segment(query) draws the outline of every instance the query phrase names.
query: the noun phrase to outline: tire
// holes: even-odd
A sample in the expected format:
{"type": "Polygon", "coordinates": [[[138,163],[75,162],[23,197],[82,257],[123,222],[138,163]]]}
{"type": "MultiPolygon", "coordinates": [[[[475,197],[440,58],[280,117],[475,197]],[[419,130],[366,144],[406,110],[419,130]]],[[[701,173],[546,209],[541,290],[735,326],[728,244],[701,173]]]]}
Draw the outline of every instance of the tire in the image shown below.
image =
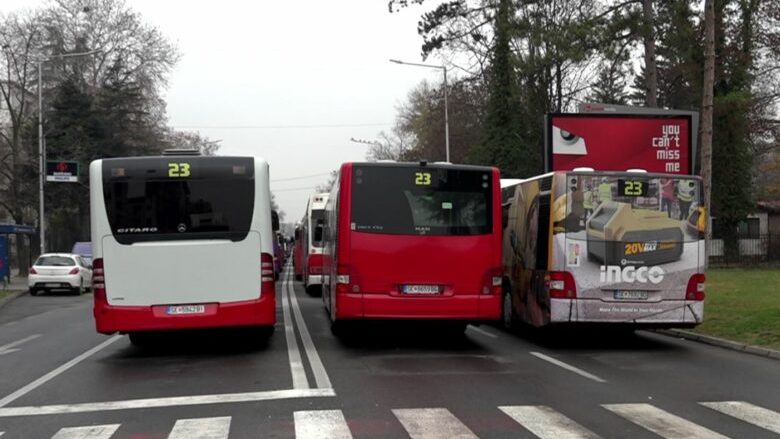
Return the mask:
{"type": "Polygon", "coordinates": [[[82,280],[79,286],[75,288],[72,289],[74,295],[79,296],[83,295],[84,291],[83,280],[82,280]]]}
{"type": "Polygon", "coordinates": [[[505,289],[503,294],[502,307],[502,315],[501,320],[502,326],[505,330],[510,331],[514,330],[517,326],[517,315],[513,305],[513,302],[511,294],[508,290],[505,289]]]}
{"type": "Polygon", "coordinates": [[[309,296],[316,297],[320,297],[322,294],[322,290],[321,286],[315,285],[308,285],[306,288],[306,292],[309,296]]]}
{"type": "Polygon", "coordinates": [[[298,274],[295,275],[295,280],[297,281],[301,281],[303,280],[303,276],[298,274]]]}
{"type": "Polygon", "coordinates": [[[39,294],[39,290],[35,288],[30,288],[29,290],[29,294],[32,296],[37,296],[39,294]]]}

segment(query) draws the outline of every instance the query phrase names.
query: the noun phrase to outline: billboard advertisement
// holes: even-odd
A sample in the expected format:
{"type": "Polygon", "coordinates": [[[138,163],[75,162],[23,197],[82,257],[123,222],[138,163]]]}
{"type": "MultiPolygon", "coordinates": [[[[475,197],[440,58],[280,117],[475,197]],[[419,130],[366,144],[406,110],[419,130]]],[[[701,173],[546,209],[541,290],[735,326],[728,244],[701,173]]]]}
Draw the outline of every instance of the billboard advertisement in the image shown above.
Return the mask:
{"type": "Polygon", "coordinates": [[[581,167],[588,167],[596,170],[623,171],[630,169],[643,169],[649,172],[681,174],[694,174],[693,134],[691,115],[675,114],[615,114],[593,113],[560,113],[547,115],[545,171],[566,171],[581,167]]]}
{"type": "Polygon", "coordinates": [[[72,161],[46,161],[46,181],[53,182],[78,182],[79,167],[78,162],[72,161]]]}

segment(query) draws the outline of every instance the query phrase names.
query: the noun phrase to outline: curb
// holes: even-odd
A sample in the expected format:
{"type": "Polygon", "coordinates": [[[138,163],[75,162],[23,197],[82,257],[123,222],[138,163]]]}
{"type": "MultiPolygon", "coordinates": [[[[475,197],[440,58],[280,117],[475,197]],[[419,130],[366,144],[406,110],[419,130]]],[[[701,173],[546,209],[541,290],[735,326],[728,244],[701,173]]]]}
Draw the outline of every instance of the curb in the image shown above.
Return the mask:
{"type": "Polygon", "coordinates": [[[8,296],[7,296],[1,299],[0,300],[0,309],[15,299],[23,295],[28,293],[28,291],[26,290],[19,290],[11,292],[8,296]]]}
{"type": "Polygon", "coordinates": [[[780,351],[772,349],[745,344],[707,335],[700,334],[689,331],[676,329],[659,329],[654,332],[672,337],[676,337],[707,344],[735,351],[748,353],[773,359],[780,360],[780,351]]]}

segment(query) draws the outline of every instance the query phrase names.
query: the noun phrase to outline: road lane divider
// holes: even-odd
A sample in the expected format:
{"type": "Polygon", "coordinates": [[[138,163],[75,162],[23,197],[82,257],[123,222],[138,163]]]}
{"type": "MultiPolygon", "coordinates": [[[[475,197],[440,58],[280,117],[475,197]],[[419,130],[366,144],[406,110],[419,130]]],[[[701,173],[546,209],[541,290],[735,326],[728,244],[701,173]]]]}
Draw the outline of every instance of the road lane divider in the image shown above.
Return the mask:
{"type": "Polygon", "coordinates": [[[538,437],[542,439],[601,439],[599,436],[562,414],[547,406],[500,406],[499,409],[525,428],[538,437]]]}
{"type": "Polygon", "coordinates": [[[537,352],[532,351],[530,354],[540,359],[575,373],[579,375],[594,381],[601,383],[606,383],[607,381],[595,375],[576,367],[554,358],[544,354],[537,352]]]}
{"type": "Polygon", "coordinates": [[[0,408],[7,406],[10,403],[27,394],[56,377],[86,359],[120,339],[124,337],[120,335],[114,335],[105,341],[63,364],[46,374],[5,397],[0,400],[0,408]]]}
{"type": "Polygon", "coordinates": [[[72,427],[60,429],[51,439],[109,439],[115,432],[119,428],[120,424],[111,424],[109,425],[101,425],[82,427],[72,427]]]}
{"type": "Polygon", "coordinates": [[[498,335],[494,334],[493,333],[473,325],[468,325],[467,329],[484,336],[491,338],[498,338],[498,335]]]}
{"type": "Polygon", "coordinates": [[[351,433],[345,418],[341,410],[316,410],[312,411],[294,411],[295,439],[352,439],[351,433]]]}
{"type": "Polygon", "coordinates": [[[392,411],[412,439],[449,439],[453,438],[464,439],[479,439],[476,435],[464,424],[448,410],[443,408],[421,408],[417,409],[396,409],[392,411]]]}
{"type": "Polygon", "coordinates": [[[204,418],[182,419],[177,420],[172,430],[168,436],[168,439],[228,439],[231,417],[212,417],[210,418],[204,418]]]}
{"type": "Polygon", "coordinates": [[[0,346],[0,356],[14,352],[18,352],[20,349],[16,347],[27,342],[35,339],[41,336],[41,334],[34,334],[20,340],[0,346]]]}
{"type": "Polygon", "coordinates": [[[282,306],[284,322],[285,336],[288,353],[288,357],[294,389],[310,389],[295,333],[293,321],[290,309],[290,300],[287,292],[286,285],[290,275],[290,270],[288,266],[284,271],[281,290],[282,306]]]}
{"type": "Polygon", "coordinates": [[[292,277],[288,271],[287,293],[290,299],[294,316],[301,338],[304,348],[305,353],[311,367],[315,380],[317,388],[331,388],[332,385],[325,368],[317,351],[309,332],[296,297],[292,277]]]}
{"type": "Polygon", "coordinates": [[[702,439],[727,439],[727,437],[680,417],[665,411],[652,405],[644,403],[636,404],[607,404],[601,406],[627,420],[644,428],[666,439],[687,439],[691,438],[702,439]]]}
{"type": "Polygon", "coordinates": [[[780,413],[742,401],[725,401],[721,402],[701,402],[700,404],[711,409],[778,434],[780,434],[780,413]]]}

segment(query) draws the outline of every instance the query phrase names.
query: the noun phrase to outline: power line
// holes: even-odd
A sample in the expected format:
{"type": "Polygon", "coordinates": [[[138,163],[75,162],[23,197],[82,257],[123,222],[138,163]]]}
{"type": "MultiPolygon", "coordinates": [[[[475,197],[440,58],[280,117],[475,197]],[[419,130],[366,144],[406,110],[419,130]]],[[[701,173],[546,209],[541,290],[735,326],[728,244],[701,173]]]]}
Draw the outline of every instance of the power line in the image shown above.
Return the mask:
{"type": "Polygon", "coordinates": [[[287,181],[304,179],[317,177],[324,176],[328,176],[332,173],[329,172],[327,173],[313,174],[311,175],[295,177],[277,179],[273,179],[269,181],[272,182],[270,183],[287,181]]]}
{"type": "Polygon", "coordinates": [[[257,129],[307,129],[330,128],[348,128],[371,127],[392,126],[392,123],[365,123],[363,124],[313,124],[291,125],[171,125],[172,128],[179,129],[257,129]]]}

